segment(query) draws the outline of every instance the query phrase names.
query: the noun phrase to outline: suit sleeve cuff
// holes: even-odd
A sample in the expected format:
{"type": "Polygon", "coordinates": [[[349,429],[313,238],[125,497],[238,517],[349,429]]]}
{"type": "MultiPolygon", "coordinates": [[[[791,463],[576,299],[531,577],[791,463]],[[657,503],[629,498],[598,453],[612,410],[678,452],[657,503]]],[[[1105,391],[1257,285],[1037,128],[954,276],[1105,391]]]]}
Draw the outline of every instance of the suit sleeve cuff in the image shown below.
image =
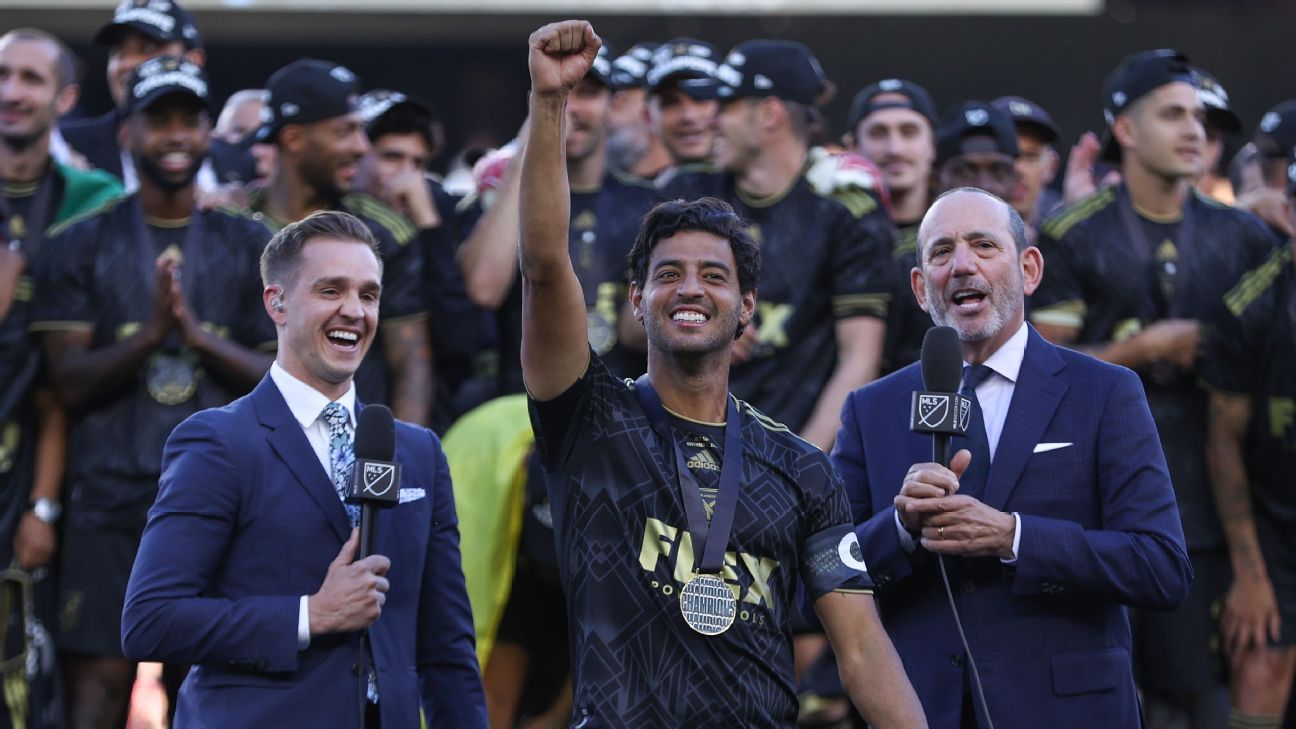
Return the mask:
{"type": "Polygon", "coordinates": [[[1021,519],[1018,512],[1013,512],[1014,522],[1015,522],[1012,546],[1012,557],[1007,559],[1001,558],[1001,562],[1005,564],[1015,564],[1018,560],[1020,554],[1019,550],[1021,534],[1021,519]]]}
{"type": "Polygon", "coordinates": [[[904,525],[899,515],[899,510],[894,512],[894,518],[900,542],[903,549],[906,553],[911,553],[915,551],[917,547],[912,536],[904,525]]]}
{"type": "Polygon", "coordinates": [[[308,648],[310,644],[310,639],[308,595],[301,595],[299,605],[299,614],[297,626],[297,647],[298,651],[302,651],[308,648]]]}

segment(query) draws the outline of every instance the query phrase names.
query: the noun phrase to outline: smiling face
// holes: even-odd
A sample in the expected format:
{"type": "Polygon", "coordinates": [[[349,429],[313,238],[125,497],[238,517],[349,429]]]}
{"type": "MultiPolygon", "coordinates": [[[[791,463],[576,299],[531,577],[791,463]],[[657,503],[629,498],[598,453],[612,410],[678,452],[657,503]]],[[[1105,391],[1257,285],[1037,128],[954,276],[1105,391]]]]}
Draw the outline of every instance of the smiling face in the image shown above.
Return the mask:
{"type": "Polygon", "coordinates": [[[124,145],[131,153],[144,179],[157,186],[167,190],[179,190],[192,183],[200,168],[208,150],[211,127],[210,114],[197,98],[177,93],[160,98],[146,109],[132,114],[124,126],[124,145]]]}
{"type": "Polygon", "coordinates": [[[678,82],[671,82],[664,85],[650,95],[648,105],[649,115],[654,132],[658,135],[676,165],[705,161],[711,157],[715,135],[713,121],[718,111],[718,102],[714,100],[696,100],[678,87],[678,82]]]}
{"type": "Polygon", "coordinates": [[[1113,126],[1113,132],[1121,143],[1126,163],[1138,165],[1150,173],[1166,179],[1195,178],[1201,175],[1204,169],[1205,137],[1205,109],[1193,86],[1186,82],[1176,81],[1157,88],[1132,104],[1128,112],[1119,116],[1113,126]]]}
{"type": "Polygon", "coordinates": [[[938,200],[925,217],[918,233],[920,265],[911,272],[912,287],[921,307],[930,314],[935,324],[953,327],[965,344],[974,343],[987,355],[996,350],[1016,332],[1024,318],[1024,296],[1034,292],[1042,274],[1042,259],[1037,248],[1029,247],[1019,253],[1012,232],[1007,204],[986,195],[972,191],[960,191],[938,200]]]}
{"type": "Polygon", "coordinates": [[[729,240],[711,233],[695,230],[684,230],[658,241],[652,251],[647,270],[646,281],[632,283],[631,300],[636,318],[644,324],[650,348],[671,354],[702,355],[723,351],[730,347],[740,326],[749,322],[755,307],[755,292],[741,293],[736,261],[729,240]]]}
{"type": "Polygon", "coordinates": [[[59,49],[55,44],[47,41],[9,36],[0,42],[0,135],[11,147],[20,148],[49,132],[56,119],[70,109],[76,98],[76,90],[69,87],[61,90],[58,75],[59,49]]]}
{"type": "Polygon", "coordinates": [[[286,152],[296,166],[301,180],[323,198],[336,198],[350,191],[361,160],[369,149],[369,142],[363,128],[363,119],[358,111],[349,114],[304,125],[288,125],[280,132],[281,158],[286,152]]]}
{"type": "Polygon", "coordinates": [[[914,110],[905,108],[885,108],[873,112],[859,122],[856,132],[856,151],[873,161],[881,171],[889,189],[904,194],[928,184],[935,153],[934,137],[931,124],[926,117],[914,110]]]}
{"type": "Polygon", "coordinates": [[[333,399],[345,392],[371,344],[376,331],[381,290],[381,267],[371,248],[363,242],[321,236],[308,240],[302,247],[291,272],[284,276],[282,283],[267,285],[265,292],[266,307],[279,332],[278,362],[289,373],[333,399]]]}

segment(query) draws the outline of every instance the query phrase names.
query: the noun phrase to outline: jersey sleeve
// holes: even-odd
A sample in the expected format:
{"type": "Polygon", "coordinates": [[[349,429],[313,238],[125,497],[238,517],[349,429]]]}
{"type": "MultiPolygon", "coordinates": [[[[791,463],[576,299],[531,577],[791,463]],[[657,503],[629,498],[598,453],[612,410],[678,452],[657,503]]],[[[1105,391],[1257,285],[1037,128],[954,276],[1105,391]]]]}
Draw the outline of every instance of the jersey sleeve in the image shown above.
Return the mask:
{"type": "Polygon", "coordinates": [[[97,221],[88,221],[68,228],[47,242],[35,274],[35,289],[32,305],[30,330],[34,332],[66,330],[90,330],[95,321],[94,257],[98,238],[88,228],[98,231],[97,221]]]}
{"type": "Polygon", "coordinates": [[[857,215],[843,204],[837,210],[837,220],[831,235],[830,284],[833,316],[837,320],[862,316],[885,319],[895,296],[894,271],[891,256],[896,234],[884,210],[879,206],[874,206],[857,215]]]}
{"type": "Polygon", "coordinates": [[[1206,337],[1199,377],[1208,388],[1244,395],[1253,389],[1258,368],[1262,363],[1266,325],[1275,319],[1272,312],[1274,284],[1291,263],[1291,252],[1289,246],[1274,251],[1263,264],[1243,275],[1214,310],[1215,314],[1205,327],[1206,337]]]}
{"type": "Polygon", "coordinates": [[[1037,244],[1044,261],[1043,277],[1039,286],[1029,300],[1030,319],[1032,323],[1078,329],[1083,328],[1087,311],[1082,282],[1083,273],[1080,263],[1070,255],[1070,234],[1059,239],[1051,238],[1046,224],[1042,230],[1037,244]]]}
{"type": "Polygon", "coordinates": [[[555,471],[576,460],[595,443],[604,439],[613,411],[620,407],[621,399],[628,390],[627,385],[614,377],[596,354],[591,350],[589,363],[584,374],[564,392],[549,400],[540,401],[528,395],[529,410],[538,453],[547,471],[555,471]]]}
{"type": "Polygon", "coordinates": [[[429,306],[423,290],[424,269],[422,251],[416,233],[405,239],[399,238],[389,226],[371,223],[371,227],[379,241],[383,262],[382,282],[383,286],[380,302],[380,322],[385,324],[404,319],[426,315],[429,306]]]}
{"type": "Polygon", "coordinates": [[[240,294],[240,306],[239,325],[235,334],[235,340],[247,347],[264,351],[274,351],[277,343],[277,332],[273,322],[265,310],[262,294],[263,288],[259,273],[260,256],[271,236],[270,231],[263,225],[251,220],[240,219],[237,238],[243,241],[246,265],[243,270],[247,272],[243,279],[244,286],[240,294]]]}
{"type": "Polygon", "coordinates": [[[832,591],[872,592],[873,587],[852,522],[849,506],[841,480],[824,453],[814,452],[802,459],[797,475],[806,497],[804,539],[800,547],[800,575],[813,600],[832,591]]]}

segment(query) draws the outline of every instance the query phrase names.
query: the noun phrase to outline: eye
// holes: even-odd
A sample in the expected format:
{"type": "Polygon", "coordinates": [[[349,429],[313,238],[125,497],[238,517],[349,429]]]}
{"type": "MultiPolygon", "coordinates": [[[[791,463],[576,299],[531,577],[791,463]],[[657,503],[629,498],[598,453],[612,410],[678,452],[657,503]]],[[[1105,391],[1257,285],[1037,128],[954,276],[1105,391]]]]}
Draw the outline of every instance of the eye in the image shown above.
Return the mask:
{"type": "Polygon", "coordinates": [[[662,270],[657,273],[656,278],[660,280],[661,279],[673,278],[678,275],[676,271],[667,269],[668,270],[662,270]]]}
{"type": "Polygon", "coordinates": [[[374,292],[366,292],[361,294],[361,298],[364,302],[369,303],[374,303],[378,302],[379,298],[378,294],[374,292]]]}

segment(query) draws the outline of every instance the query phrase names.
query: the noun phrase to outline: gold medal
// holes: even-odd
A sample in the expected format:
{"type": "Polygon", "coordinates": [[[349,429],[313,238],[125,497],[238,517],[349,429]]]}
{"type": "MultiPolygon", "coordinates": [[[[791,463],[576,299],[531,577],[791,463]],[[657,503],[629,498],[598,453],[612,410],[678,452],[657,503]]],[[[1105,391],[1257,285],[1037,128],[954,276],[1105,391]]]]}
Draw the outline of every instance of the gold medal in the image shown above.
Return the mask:
{"type": "Polygon", "coordinates": [[[685,583],[679,595],[681,613],[689,627],[701,634],[710,636],[722,634],[732,626],[737,613],[737,601],[731,589],[720,577],[710,574],[695,574],[685,583]]]}
{"type": "Polygon", "coordinates": [[[154,400],[164,405],[178,405],[188,400],[195,394],[197,387],[197,373],[191,359],[183,355],[171,355],[159,353],[151,357],[148,363],[146,377],[147,390],[154,400]]]}

